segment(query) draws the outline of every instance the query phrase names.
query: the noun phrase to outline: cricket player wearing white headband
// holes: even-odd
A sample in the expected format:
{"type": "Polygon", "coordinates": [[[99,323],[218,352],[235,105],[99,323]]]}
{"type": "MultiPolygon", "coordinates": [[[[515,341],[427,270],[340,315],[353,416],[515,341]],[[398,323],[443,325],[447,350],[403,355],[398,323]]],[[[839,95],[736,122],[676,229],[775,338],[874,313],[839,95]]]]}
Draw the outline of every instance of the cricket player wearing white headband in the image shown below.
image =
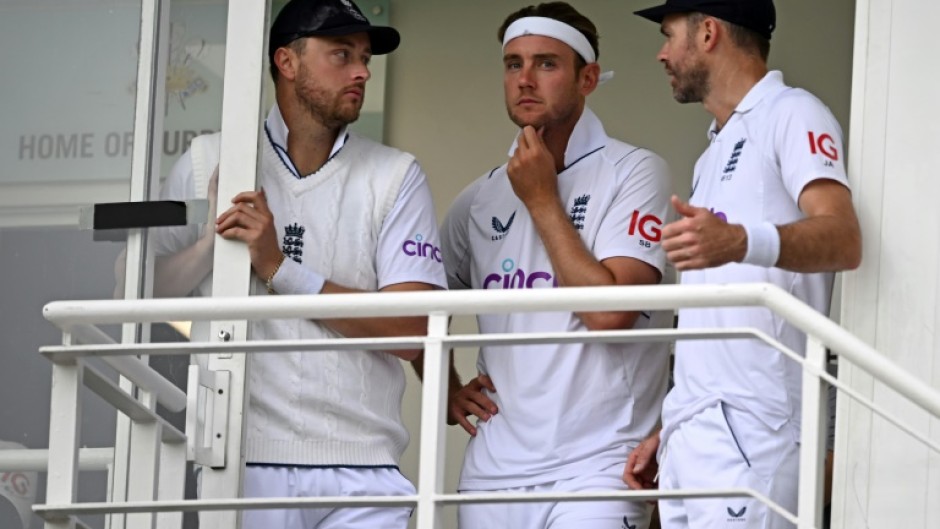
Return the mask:
{"type": "MultiPolygon", "coordinates": [[[[586,99],[602,80],[595,25],[565,2],[552,2],[522,9],[507,17],[498,34],[503,46],[505,102],[510,119],[521,128],[505,164],[483,175],[458,196],[442,227],[442,250],[450,288],[498,289],[657,284],[662,280],[665,257],[660,245],[660,228],[667,213],[670,183],[666,164],[654,153],[608,137],[598,117],[586,105],[586,99]]],[[[656,426],[667,381],[667,356],[664,344],[573,344],[482,347],[478,362],[479,375],[450,396],[449,415],[471,434],[459,485],[461,493],[627,490],[621,478],[627,453],[656,426]],[[475,427],[467,418],[477,416],[475,427]]],[[[651,507],[643,502],[613,501],[461,505],[458,519],[462,529],[647,529],[651,507]]],[[[663,327],[671,324],[671,314],[640,312],[556,312],[480,316],[477,321],[483,333],[591,330],[663,327]]]]}

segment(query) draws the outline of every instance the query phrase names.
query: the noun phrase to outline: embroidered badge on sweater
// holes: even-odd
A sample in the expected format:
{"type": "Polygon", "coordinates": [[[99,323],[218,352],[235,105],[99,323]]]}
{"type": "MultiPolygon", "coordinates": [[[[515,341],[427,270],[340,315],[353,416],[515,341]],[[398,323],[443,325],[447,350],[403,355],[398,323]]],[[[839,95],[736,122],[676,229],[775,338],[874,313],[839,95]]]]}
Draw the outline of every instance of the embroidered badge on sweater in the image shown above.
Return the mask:
{"type": "Polygon", "coordinates": [[[285,227],[285,235],[283,239],[282,251],[285,255],[298,263],[302,263],[303,253],[303,236],[306,231],[304,227],[295,223],[285,227]]]}

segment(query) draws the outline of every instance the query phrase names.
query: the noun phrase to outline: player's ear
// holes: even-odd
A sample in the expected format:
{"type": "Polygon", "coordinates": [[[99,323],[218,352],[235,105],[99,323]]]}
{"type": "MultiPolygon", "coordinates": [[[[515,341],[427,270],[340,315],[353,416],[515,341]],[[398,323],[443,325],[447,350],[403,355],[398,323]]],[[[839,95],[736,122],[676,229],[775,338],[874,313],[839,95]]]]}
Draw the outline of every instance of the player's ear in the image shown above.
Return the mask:
{"type": "Polygon", "coordinates": [[[724,29],[718,19],[711,17],[706,17],[700,24],[699,30],[696,35],[703,50],[710,51],[717,45],[720,34],[722,37],[724,29]]]}
{"type": "Polygon", "coordinates": [[[292,47],[288,46],[277,48],[273,56],[273,62],[279,73],[279,78],[283,78],[290,81],[296,80],[300,57],[292,47]]]}
{"type": "Polygon", "coordinates": [[[598,86],[600,74],[600,67],[598,63],[592,63],[583,66],[579,74],[579,91],[585,97],[591,94],[598,86]]]}

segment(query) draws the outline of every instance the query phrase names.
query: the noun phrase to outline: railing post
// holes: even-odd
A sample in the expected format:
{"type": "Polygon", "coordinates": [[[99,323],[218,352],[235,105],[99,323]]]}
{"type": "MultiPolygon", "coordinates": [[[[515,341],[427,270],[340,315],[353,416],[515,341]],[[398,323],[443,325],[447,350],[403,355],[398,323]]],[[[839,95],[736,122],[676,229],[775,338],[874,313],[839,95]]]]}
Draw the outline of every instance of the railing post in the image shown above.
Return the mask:
{"type": "MultiPolygon", "coordinates": [[[[266,32],[271,4],[270,0],[229,0],[228,5],[221,127],[222,131],[219,166],[218,197],[220,204],[225,204],[238,193],[256,188],[260,159],[259,140],[263,122],[261,107],[265,68],[266,32]]],[[[231,383],[228,392],[230,406],[228,410],[213,409],[214,415],[228,413],[225,432],[218,431],[211,434],[225,437],[223,467],[202,467],[200,498],[236,498],[242,495],[245,454],[243,445],[248,397],[248,373],[251,358],[246,354],[211,354],[208,367],[211,371],[229,371],[231,383]]],[[[248,246],[238,241],[226,240],[216,235],[213,259],[213,282],[212,295],[220,303],[226,303],[221,298],[250,294],[251,276],[248,246]]],[[[210,326],[210,340],[245,341],[249,338],[247,320],[221,321],[214,319],[210,326]]],[[[200,513],[200,529],[240,529],[242,517],[239,511],[209,511],[200,513]]]]}
{"type": "MultiPolygon", "coordinates": [[[[156,497],[160,464],[161,427],[156,422],[143,422],[133,421],[131,425],[129,447],[130,459],[128,463],[127,497],[127,501],[155,501],[156,497]]],[[[153,529],[155,516],[152,512],[127,514],[125,521],[126,529],[153,529]]],[[[151,393],[140,391],[139,401],[150,410],[156,410],[155,398],[151,393]]]]}
{"type": "Polygon", "coordinates": [[[446,408],[448,374],[449,364],[442,340],[448,335],[449,315],[442,312],[434,312],[430,314],[428,325],[428,335],[424,351],[422,394],[419,473],[418,486],[417,529],[432,529],[441,527],[442,519],[442,507],[437,502],[437,496],[443,493],[443,488],[445,461],[445,426],[444,415],[446,408]]]}
{"type": "MultiPolygon", "coordinates": [[[[157,500],[184,500],[186,473],[186,443],[161,443],[160,466],[158,472],[158,481],[157,500]]],[[[183,512],[167,512],[157,514],[156,529],[183,529],[183,512]]]]}
{"type": "MultiPolygon", "coordinates": [[[[137,75],[130,187],[128,201],[147,201],[156,196],[159,186],[165,110],[166,74],[169,51],[169,0],[142,0],[140,4],[139,55],[137,75]]],[[[125,264],[123,289],[125,300],[152,297],[153,259],[149,254],[146,229],[129,230],[125,252],[125,264]]],[[[130,418],[118,412],[116,421],[113,471],[109,472],[108,497],[113,502],[127,501],[131,481],[133,430],[130,418]]],[[[122,342],[127,343],[149,342],[149,324],[125,323],[122,327],[122,342]]],[[[106,529],[124,529],[126,520],[123,515],[108,515],[106,519],[106,529]]],[[[130,394],[135,386],[122,376],[119,385],[130,394]]]]}
{"type": "MultiPolygon", "coordinates": [[[[52,378],[50,420],[49,455],[46,500],[47,504],[70,504],[75,502],[77,489],[78,467],[78,446],[80,437],[82,376],[84,368],[81,359],[69,364],[54,363],[52,367],[52,378]]],[[[70,519],[66,518],[45,522],[45,529],[68,529],[73,525],[70,519]]]]}
{"type": "MultiPolygon", "coordinates": [[[[246,354],[223,353],[210,355],[209,369],[218,372],[227,372],[232,382],[229,388],[229,407],[213,406],[210,414],[206,414],[206,428],[212,428],[211,436],[224,442],[214,446],[216,457],[221,450],[222,457],[218,466],[202,465],[200,498],[207,499],[238,498],[242,495],[244,472],[244,450],[243,446],[246,414],[248,402],[248,371],[250,364],[250,357],[246,354]],[[221,424],[225,429],[216,429],[221,424]]],[[[240,529],[242,517],[240,511],[206,511],[199,514],[199,526],[203,529],[240,529]]],[[[244,341],[247,330],[247,322],[213,322],[212,329],[230,329],[232,333],[244,341]]]]}
{"type": "Polygon", "coordinates": [[[798,509],[799,529],[817,529],[822,527],[823,471],[825,456],[825,447],[826,427],[828,414],[826,384],[816,373],[824,373],[827,359],[826,349],[822,342],[809,335],[807,337],[806,362],[803,369],[802,412],[798,509]]]}

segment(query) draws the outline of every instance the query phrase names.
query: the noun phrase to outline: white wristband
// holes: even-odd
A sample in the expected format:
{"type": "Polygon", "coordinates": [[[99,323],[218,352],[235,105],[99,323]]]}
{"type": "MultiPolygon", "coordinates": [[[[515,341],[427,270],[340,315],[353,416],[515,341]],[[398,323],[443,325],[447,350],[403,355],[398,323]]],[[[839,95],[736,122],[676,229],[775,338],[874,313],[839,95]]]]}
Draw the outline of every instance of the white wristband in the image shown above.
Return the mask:
{"type": "Polygon", "coordinates": [[[314,271],[309,269],[287,257],[271,279],[271,285],[274,291],[280,294],[288,295],[319,294],[323,288],[326,280],[323,276],[314,271]]]}
{"type": "Polygon", "coordinates": [[[779,258],[780,250],[780,239],[779,232],[776,226],[769,222],[762,222],[762,223],[751,225],[743,225],[747,235],[747,249],[746,254],[742,262],[749,264],[766,267],[771,267],[775,266],[779,258]]]}

